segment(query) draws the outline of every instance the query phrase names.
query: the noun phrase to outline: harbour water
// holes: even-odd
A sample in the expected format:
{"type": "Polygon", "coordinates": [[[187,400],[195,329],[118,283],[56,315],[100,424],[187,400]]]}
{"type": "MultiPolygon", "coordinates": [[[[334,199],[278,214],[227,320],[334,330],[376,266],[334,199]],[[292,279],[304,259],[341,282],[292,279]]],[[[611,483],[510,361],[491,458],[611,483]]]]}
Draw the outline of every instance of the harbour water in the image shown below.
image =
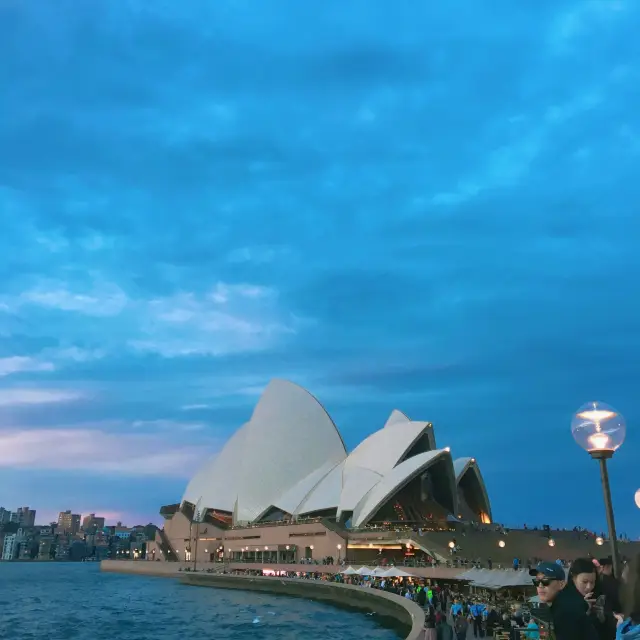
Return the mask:
{"type": "Polygon", "coordinates": [[[174,640],[187,638],[221,640],[242,640],[246,638],[265,640],[351,640],[355,637],[365,637],[371,640],[398,640],[395,631],[379,627],[374,616],[346,611],[308,600],[244,592],[184,586],[171,579],[101,573],[98,563],[9,563],[0,563],[0,637],[15,640],[174,640]]]}

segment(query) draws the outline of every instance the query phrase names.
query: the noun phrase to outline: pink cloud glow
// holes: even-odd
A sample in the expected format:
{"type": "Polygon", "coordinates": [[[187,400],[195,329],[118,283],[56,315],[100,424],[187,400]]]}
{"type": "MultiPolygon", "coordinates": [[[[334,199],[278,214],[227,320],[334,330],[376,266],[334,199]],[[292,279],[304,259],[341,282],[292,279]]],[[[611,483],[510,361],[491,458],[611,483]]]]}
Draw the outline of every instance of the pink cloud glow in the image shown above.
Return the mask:
{"type": "Polygon", "coordinates": [[[203,462],[210,454],[206,447],[186,446],[177,446],[153,435],[123,435],[106,433],[98,430],[51,429],[47,430],[0,430],[0,468],[34,468],[41,469],[90,472],[98,474],[117,474],[135,476],[154,476],[188,478],[193,472],[194,467],[203,462]]]}

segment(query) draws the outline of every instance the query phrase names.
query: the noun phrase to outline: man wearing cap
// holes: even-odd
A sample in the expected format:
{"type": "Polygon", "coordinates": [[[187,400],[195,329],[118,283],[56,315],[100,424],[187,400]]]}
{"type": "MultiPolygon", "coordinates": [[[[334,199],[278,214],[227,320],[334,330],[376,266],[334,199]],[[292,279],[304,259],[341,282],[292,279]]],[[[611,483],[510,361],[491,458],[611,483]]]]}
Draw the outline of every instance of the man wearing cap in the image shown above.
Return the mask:
{"type": "Polygon", "coordinates": [[[552,636],[556,640],[600,640],[590,619],[587,615],[588,605],[576,590],[566,588],[566,575],[564,569],[556,563],[542,562],[530,571],[540,602],[549,606],[551,622],[552,636]]]}

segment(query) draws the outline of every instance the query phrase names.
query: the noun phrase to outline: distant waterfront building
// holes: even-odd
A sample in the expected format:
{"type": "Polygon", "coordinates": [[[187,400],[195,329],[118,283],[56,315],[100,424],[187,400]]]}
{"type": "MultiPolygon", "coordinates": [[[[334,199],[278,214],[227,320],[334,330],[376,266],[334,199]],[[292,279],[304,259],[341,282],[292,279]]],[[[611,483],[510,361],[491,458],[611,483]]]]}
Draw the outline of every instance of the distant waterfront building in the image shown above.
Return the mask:
{"type": "Polygon", "coordinates": [[[81,516],[78,514],[74,514],[69,510],[59,513],[58,520],[58,527],[62,532],[73,535],[77,534],[80,529],[80,520],[81,516]]]}
{"type": "Polygon", "coordinates": [[[34,527],[35,523],[36,511],[26,506],[24,507],[19,507],[17,510],[17,520],[18,524],[22,527],[34,527]]]}
{"type": "Polygon", "coordinates": [[[52,559],[55,555],[54,541],[53,537],[45,537],[41,536],[40,538],[38,550],[38,560],[47,560],[52,559]]]}
{"type": "Polygon", "coordinates": [[[92,513],[84,517],[82,524],[82,530],[87,533],[92,533],[99,530],[103,529],[105,525],[105,517],[99,517],[92,513]]]}
{"type": "Polygon", "coordinates": [[[4,540],[2,550],[2,560],[13,560],[18,557],[19,549],[19,543],[17,534],[9,534],[4,537],[4,540]]]}
{"type": "Polygon", "coordinates": [[[11,521],[11,511],[4,508],[5,507],[0,507],[0,525],[3,524],[7,523],[11,521]]]}

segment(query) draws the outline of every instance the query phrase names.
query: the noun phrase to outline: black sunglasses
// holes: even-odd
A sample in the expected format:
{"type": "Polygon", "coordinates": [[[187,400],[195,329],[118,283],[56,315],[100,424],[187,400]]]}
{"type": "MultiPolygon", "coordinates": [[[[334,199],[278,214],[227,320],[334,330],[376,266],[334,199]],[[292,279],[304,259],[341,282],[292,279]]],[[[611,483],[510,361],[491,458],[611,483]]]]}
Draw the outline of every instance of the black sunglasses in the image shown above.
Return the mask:
{"type": "Polygon", "coordinates": [[[533,585],[536,587],[541,586],[546,587],[551,586],[549,585],[557,580],[552,578],[548,578],[538,579],[534,578],[533,580],[532,578],[533,585]]]}

